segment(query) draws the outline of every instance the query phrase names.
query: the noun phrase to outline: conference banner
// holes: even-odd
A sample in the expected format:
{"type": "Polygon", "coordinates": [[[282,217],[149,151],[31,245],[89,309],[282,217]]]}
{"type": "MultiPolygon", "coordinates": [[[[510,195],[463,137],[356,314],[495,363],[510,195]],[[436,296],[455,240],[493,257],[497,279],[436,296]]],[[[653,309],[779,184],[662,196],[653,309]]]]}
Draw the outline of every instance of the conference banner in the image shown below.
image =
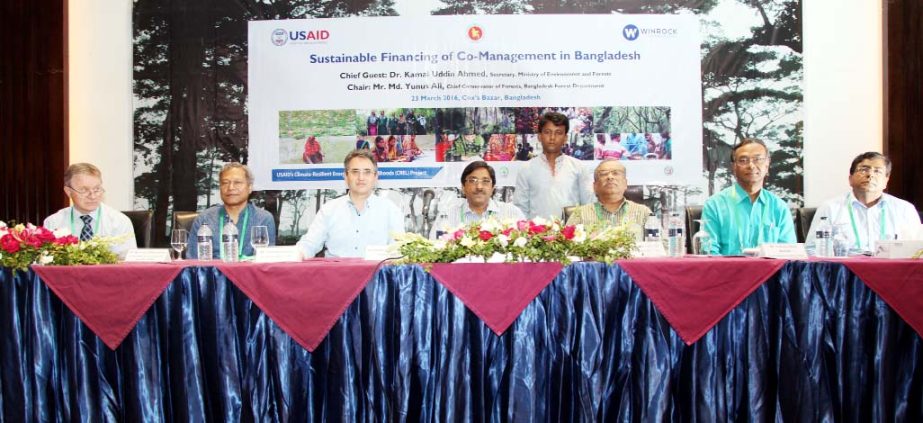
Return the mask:
{"type": "Polygon", "coordinates": [[[249,163],[254,173],[256,190],[343,188],[343,159],[351,149],[367,148],[378,160],[381,188],[458,186],[461,170],[472,160],[486,160],[497,170],[498,186],[514,186],[517,170],[524,162],[541,154],[537,123],[544,112],[557,111],[569,117],[569,131],[564,153],[593,166],[601,159],[619,159],[627,166],[630,184],[680,185],[702,178],[700,38],[697,17],[693,15],[539,15],[403,17],[253,21],[249,22],[249,163]]]}

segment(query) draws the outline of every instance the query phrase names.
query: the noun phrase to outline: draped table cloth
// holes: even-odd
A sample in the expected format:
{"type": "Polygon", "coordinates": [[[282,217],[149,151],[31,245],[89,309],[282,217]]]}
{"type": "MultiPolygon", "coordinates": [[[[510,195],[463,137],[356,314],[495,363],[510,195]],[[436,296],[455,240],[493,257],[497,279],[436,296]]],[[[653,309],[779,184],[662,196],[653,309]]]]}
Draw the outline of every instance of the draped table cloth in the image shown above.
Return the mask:
{"type": "Polygon", "coordinates": [[[630,260],[609,266],[599,263],[515,265],[434,265],[431,275],[418,266],[385,266],[359,261],[323,261],[270,265],[126,265],[79,268],[35,267],[33,272],[0,272],[0,330],[5,335],[0,351],[0,420],[13,421],[730,421],[923,421],[923,324],[923,264],[911,261],[853,260],[838,262],[790,262],[767,260],[690,258],[678,260],[630,260]]]}

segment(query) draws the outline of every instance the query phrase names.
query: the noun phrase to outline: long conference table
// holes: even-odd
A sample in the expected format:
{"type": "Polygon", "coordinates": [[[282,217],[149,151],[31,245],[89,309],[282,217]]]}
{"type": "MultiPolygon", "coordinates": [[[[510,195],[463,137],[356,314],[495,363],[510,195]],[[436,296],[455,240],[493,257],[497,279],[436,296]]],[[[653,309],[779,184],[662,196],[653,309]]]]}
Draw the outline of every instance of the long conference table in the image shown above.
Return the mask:
{"type": "Polygon", "coordinates": [[[862,259],[815,261],[688,257],[680,259],[635,259],[608,265],[600,263],[445,264],[431,266],[393,266],[359,260],[319,260],[275,264],[188,262],[72,267],[34,266],[28,272],[0,272],[0,421],[42,421],[550,421],[923,421],[923,261],[862,259]]]}

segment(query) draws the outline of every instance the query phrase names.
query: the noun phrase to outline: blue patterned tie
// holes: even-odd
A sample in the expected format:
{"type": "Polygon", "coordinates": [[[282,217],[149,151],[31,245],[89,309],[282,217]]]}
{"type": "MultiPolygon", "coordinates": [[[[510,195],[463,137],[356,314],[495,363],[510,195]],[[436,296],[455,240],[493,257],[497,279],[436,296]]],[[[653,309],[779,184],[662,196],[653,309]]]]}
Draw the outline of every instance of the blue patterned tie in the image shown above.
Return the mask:
{"type": "Polygon", "coordinates": [[[84,224],[79,237],[80,241],[86,241],[90,240],[93,236],[93,232],[92,223],[93,217],[89,215],[83,215],[79,217],[83,220],[84,224]]]}

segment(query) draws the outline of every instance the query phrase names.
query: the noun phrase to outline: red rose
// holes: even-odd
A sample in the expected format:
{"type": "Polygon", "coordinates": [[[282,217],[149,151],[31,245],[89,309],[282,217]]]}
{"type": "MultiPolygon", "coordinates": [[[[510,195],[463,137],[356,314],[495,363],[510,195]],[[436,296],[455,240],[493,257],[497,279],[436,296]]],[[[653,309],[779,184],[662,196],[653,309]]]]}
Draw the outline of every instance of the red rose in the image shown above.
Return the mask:
{"type": "Polygon", "coordinates": [[[564,237],[566,240],[570,240],[574,238],[575,232],[576,227],[573,225],[569,226],[565,226],[562,230],[561,232],[564,237]]]}
{"type": "Polygon", "coordinates": [[[525,231],[529,229],[530,224],[529,222],[524,220],[521,220],[517,222],[517,226],[518,230],[523,231],[525,231]]]}
{"type": "Polygon", "coordinates": [[[28,235],[24,240],[25,244],[29,245],[36,248],[40,248],[41,247],[43,243],[37,236],[33,235],[28,235]]]}
{"type": "Polygon", "coordinates": [[[43,227],[38,227],[35,233],[35,236],[44,243],[51,242],[55,240],[55,236],[52,232],[47,229],[43,227]]]}
{"type": "Polygon", "coordinates": [[[503,235],[508,236],[512,233],[513,229],[514,228],[508,228],[502,231],[502,233],[503,235]]]}
{"type": "Polygon", "coordinates": [[[454,231],[453,237],[455,240],[459,240],[460,239],[465,235],[465,231],[460,229],[455,232],[454,231]]]}
{"type": "Polygon", "coordinates": [[[60,245],[66,245],[77,244],[79,243],[79,239],[75,236],[71,235],[67,235],[56,239],[54,241],[55,244],[60,245]]]}
{"type": "Polygon", "coordinates": [[[17,253],[20,249],[20,245],[18,241],[10,234],[5,234],[0,240],[0,248],[1,248],[8,253],[17,253]]]}
{"type": "Polygon", "coordinates": [[[479,238],[483,241],[488,241],[494,236],[491,232],[483,230],[479,232],[479,238]]]}
{"type": "Polygon", "coordinates": [[[544,225],[536,225],[531,222],[529,222],[529,233],[533,235],[543,233],[547,231],[548,230],[548,226],[544,225]]]}
{"type": "Polygon", "coordinates": [[[548,242],[552,242],[555,241],[555,237],[553,235],[550,235],[542,237],[542,239],[548,242]]]}

